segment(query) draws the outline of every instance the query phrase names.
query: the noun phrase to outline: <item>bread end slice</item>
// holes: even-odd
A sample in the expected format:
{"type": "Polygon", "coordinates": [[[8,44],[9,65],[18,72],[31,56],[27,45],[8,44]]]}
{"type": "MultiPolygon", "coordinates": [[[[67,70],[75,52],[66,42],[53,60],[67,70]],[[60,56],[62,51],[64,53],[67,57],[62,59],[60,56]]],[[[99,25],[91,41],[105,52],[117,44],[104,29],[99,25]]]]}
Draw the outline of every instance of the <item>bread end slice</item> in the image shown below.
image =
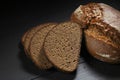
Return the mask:
{"type": "Polygon", "coordinates": [[[24,45],[25,39],[27,34],[29,31],[30,30],[27,31],[22,35],[21,42],[24,47],[24,45]]]}

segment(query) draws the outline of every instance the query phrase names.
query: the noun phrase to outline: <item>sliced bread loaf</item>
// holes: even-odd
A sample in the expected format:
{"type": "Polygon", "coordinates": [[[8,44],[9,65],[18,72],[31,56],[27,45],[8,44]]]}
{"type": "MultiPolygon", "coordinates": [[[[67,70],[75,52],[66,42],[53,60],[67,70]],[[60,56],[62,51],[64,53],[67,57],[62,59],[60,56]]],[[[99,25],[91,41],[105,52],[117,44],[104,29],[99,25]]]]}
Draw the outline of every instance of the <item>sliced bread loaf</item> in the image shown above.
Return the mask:
{"type": "Polygon", "coordinates": [[[30,57],[37,67],[38,65],[38,68],[43,69],[48,69],[52,67],[52,65],[48,60],[45,55],[43,48],[43,46],[44,40],[47,34],[51,29],[57,25],[56,23],[50,23],[46,24],[40,26],[43,28],[39,29],[39,26],[37,31],[36,29],[37,32],[34,31],[32,34],[33,36],[31,39],[31,41],[29,47],[30,57]]]}
{"type": "Polygon", "coordinates": [[[77,23],[69,22],[66,22],[62,23],[53,28],[48,34],[45,40],[44,47],[45,53],[48,58],[53,65],[57,68],[63,71],[70,72],[74,71],[76,68],[77,67],[79,58],[80,50],[81,45],[80,45],[82,37],[82,31],[80,27],[77,23]]]}

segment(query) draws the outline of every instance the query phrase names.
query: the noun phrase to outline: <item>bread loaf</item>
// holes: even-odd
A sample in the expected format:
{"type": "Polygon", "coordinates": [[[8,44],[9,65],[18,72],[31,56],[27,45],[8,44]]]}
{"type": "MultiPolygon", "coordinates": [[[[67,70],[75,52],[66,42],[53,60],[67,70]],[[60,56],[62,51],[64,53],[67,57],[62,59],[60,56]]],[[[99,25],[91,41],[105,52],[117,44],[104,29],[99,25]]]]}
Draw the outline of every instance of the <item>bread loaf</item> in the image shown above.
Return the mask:
{"type": "Polygon", "coordinates": [[[71,20],[80,23],[85,26],[87,26],[87,29],[85,29],[86,44],[87,48],[88,46],[88,51],[96,58],[102,61],[106,62],[115,63],[119,63],[120,61],[120,50],[119,52],[120,48],[120,11],[117,10],[106,4],[102,3],[90,3],[86,5],[79,5],[81,6],[77,8],[72,15],[71,20]]]}
{"type": "Polygon", "coordinates": [[[91,55],[100,60],[105,62],[114,63],[119,63],[120,61],[120,49],[118,48],[118,44],[114,43],[116,42],[112,40],[107,36],[103,36],[105,35],[103,34],[98,30],[97,30],[95,26],[88,26],[93,28],[90,29],[90,28],[84,31],[85,33],[86,44],[87,48],[91,55]]]}

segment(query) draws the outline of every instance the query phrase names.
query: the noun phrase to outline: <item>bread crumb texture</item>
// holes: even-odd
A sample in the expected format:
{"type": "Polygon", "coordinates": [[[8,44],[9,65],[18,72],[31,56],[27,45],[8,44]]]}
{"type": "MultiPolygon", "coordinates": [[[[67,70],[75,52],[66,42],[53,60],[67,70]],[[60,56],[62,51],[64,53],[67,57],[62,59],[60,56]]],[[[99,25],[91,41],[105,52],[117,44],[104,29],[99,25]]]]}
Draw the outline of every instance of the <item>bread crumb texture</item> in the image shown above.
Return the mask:
{"type": "Polygon", "coordinates": [[[78,60],[80,52],[80,48],[81,44],[80,46],[82,32],[79,25],[77,23],[69,22],[66,22],[62,23],[57,26],[50,31],[46,38],[44,46],[45,51],[48,58],[53,64],[54,65],[59,69],[63,71],[65,71],[70,72],[75,70],[77,66],[78,62],[78,60]]]}
{"type": "Polygon", "coordinates": [[[30,47],[29,46],[30,50],[30,55],[34,63],[41,69],[48,69],[52,67],[52,64],[50,63],[45,55],[44,51],[43,46],[44,41],[47,34],[55,25],[56,27],[56,24],[52,23],[54,24],[50,23],[52,24],[47,25],[49,24],[43,25],[43,28],[39,29],[34,35],[31,40],[30,47]]]}

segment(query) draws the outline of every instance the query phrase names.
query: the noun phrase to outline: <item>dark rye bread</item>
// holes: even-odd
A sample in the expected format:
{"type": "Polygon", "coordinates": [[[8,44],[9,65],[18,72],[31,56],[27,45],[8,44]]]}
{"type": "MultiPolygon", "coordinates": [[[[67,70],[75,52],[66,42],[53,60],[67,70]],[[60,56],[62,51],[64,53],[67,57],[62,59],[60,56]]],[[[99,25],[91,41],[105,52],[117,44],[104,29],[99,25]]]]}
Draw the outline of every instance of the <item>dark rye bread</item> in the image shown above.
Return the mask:
{"type": "Polygon", "coordinates": [[[37,66],[39,67],[37,68],[44,69],[48,69],[52,67],[52,65],[48,60],[45,55],[45,53],[43,47],[44,40],[47,34],[51,29],[57,25],[56,23],[50,23],[42,25],[41,26],[42,28],[38,30],[37,29],[37,33],[36,31],[31,39],[31,41],[29,47],[30,57],[35,64],[37,66]]]}
{"type": "Polygon", "coordinates": [[[76,9],[72,15],[71,19],[76,22],[81,23],[84,25],[88,26],[86,30],[85,28],[86,44],[87,48],[88,46],[88,51],[96,58],[105,62],[115,63],[119,63],[120,61],[120,50],[119,52],[120,48],[120,11],[117,10],[106,4],[102,3],[88,3],[90,4],[82,5],[76,9]]]}
{"type": "Polygon", "coordinates": [[[67,72],[71,72],[75,70],[77,66],[79,61],[80,51],[81,45],[82,35],[82,31],[80,27],[77,23],[69,22],[63,22],[65,23],[61,23],[52,29],[48,34],[45,40],[44,47],[45,53],[48,58],[53,65],[60,70],[67,72]]]}
{"type": "Polygon", "coordinates": [[[31,39],[35,33],[43,27],[47,26],[53,23],[44,23],[46,24],[42,24],[34,27],[28,30],[28,31],[25,37],[24,44],[24,48],[27,55],[28,57],[30,53],[29,52],[29,48],[28,50],[31,39]]]}

